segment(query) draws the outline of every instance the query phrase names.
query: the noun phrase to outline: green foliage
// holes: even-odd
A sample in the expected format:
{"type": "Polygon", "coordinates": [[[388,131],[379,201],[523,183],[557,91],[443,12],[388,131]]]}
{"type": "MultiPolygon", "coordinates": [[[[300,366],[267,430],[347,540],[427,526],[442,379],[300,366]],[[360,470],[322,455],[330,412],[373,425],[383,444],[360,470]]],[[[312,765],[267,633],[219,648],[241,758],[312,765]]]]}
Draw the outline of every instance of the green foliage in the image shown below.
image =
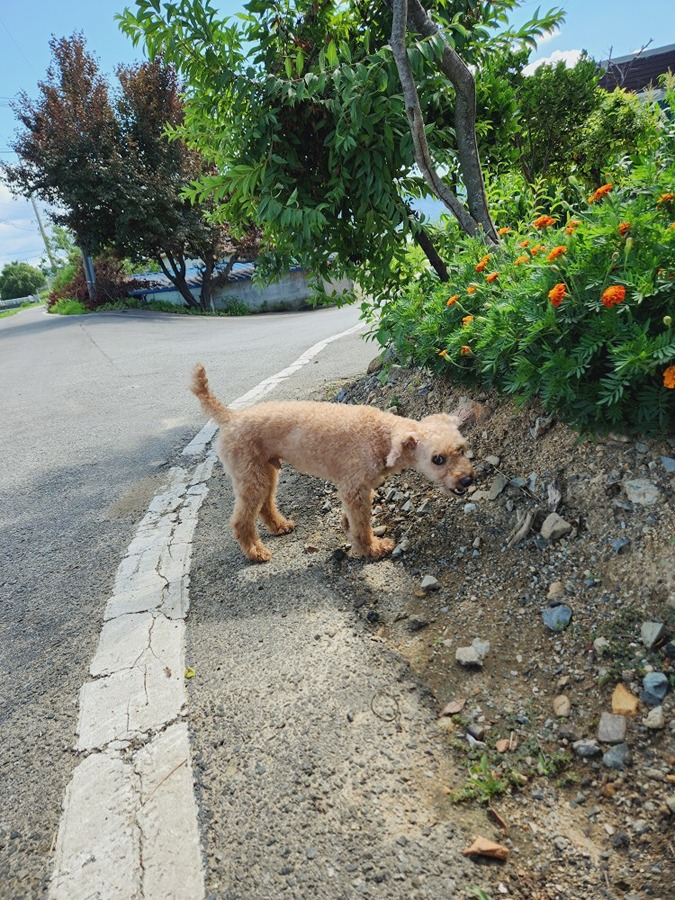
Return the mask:
{"type": "Polygon", "coordinates": [[[505,793],[510,787],[509,781],[498,768],[494,768],[487,753],[483,753],[478,762],[474,762],[469,768],[469,774],[467,780],[461,789],[452,795],[453,802],[461,802],[474,799],[486,804],[495,796],[505,793]]]}
{"type": "Polygon", "coordinates": [[[61,315],[80,315],[85,314],[89,311],[81,301],[71,298],[65,298],[65,297],[56,301],[48,307],[48,312],[61,315]]]}
{"type": "MultiPolygon", "coordinates": [[[[277,3],[250,0],[236,19],[222,20],[214,6],[202,0],[137,1],[135,13],[128,11],[121,17],[123,30],[136,41],[143,40],[150,58],[160,55],[178,68],[188,85],[185,123],[178,132],[213,163],[217,173],[194,181],[190,197],[214,200],[217,220],[235,222],[251,218],[261,226],[267,251],[259,267],[264,275],[282,272],[292,261],[321,277],[352,277],[369,293],[384,294],[401,283],[407,236],[419,234],[420,222],[412,210],[413,199],[431,194],[415,168],[413,148],[396,67],[389,46],[391,14],[387,4],[300,1],[277,3]]],[[[559,10],[535,17],[518,29],[508,27],[508,13],[520,5],[520,0],[478,4],[473,0],[434,3],[433,15],[464,60],[475,65],[512,47],[528,45],[562,19],[559,10]]],[[[411,35],[409,51],[434,159],[455,182],[458,177],[452,110],[454,95],[450,84],[438,71],[439,40],[411,35]]]]}
{"type": "Polygon", "coordinates": [[[13,262],[5,265],[0,275],[0,299],[7,300],[30,296],[36,293],[45,283],[45,278],[42,272],[34,267],[24,262],[13,262]]]}
{"type": "MultiPolygon", "coordinates": [[[[669,431],[675,427],[675,138],[675,126],[664,117],[655,134],[657,148],[622,160],[611,175],[611,188],[571,205],[554,196],[536,198],[514,190],[515,176],[507,174],[494,221],[512,229],[504,235],[503,245],[485,257],[485,244],[449,229],[443,239],[455,249],[450,284],[441,284],[427,272],[381,310],[373,332],[382,345],[393,344],[400,358],[452,377],[494,386],[521,399],[538,398],[547,410],[556,412],[582,429],[630,428],[644,433],[669,431]],[[536,220],[540,213],[550,214],[551,224],[536,220]]],[[[668,92],[669,108],[675,108],[675,89],[668,92]]]]}

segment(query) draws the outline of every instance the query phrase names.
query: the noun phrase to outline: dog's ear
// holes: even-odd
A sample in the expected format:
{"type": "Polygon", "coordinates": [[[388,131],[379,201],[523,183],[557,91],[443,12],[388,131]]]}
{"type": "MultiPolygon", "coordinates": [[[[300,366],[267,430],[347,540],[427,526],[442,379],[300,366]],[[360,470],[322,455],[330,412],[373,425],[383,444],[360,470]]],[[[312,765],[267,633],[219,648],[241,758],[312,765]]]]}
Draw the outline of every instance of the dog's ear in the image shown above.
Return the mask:
{"type": "Polygon", "coordinates": [[[409,433],[400,438],[395,438],[386,460],[386,464],[387,468],[393,468],[397,466],[408,453],[416,448],[418,441],[416,436],[412,433],[409,433]]]}

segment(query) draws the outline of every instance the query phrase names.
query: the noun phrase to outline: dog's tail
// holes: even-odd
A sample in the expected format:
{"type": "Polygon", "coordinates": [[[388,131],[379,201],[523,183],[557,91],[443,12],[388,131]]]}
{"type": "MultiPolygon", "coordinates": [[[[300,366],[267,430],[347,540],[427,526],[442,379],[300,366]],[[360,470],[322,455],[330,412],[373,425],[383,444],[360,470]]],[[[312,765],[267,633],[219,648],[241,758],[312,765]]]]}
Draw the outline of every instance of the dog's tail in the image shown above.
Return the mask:
{"type": "Polygon", "coordinates": [[[194,369],[191,390],[199,400],[205,413],[220,422],[224,422],[231,414],[231,410],[219,401],[211,391],[209,385],[204,366],[201,364],[197,364],[194,369]]]}

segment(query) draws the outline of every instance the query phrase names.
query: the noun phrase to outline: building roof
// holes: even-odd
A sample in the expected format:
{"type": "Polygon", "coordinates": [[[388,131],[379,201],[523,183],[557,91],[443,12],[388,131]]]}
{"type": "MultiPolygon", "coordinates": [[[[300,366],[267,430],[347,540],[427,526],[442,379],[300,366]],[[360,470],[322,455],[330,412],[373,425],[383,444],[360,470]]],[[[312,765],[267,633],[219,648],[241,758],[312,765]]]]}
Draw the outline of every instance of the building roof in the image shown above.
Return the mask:
{"type": "MultiPolygon", "coordinates": [[[[138,287],[128,293],[134,296],[142,296],[148,294],[156,294],[175,291],[175,287],[165,275],[161,273],[147,273],[137,274],[133,276],[134,281],[146,283],[146,287],[138,287]]],[[[255,262],[235,263],[228,276],[227,283],[249,281],[253,278],[255,270],[255,262]]],[[[186,269],[186,280],[188,285],[192,290],[201,288],[202,277],[200,268],[195,266],[186,269]]],[[[301,267],[297,265],[290,267],[289,272],[296,272],[301,271],[301,267]]],[[[219,271],[217,265],[215,273],[219,271]]]]}
{"type": "Polygon", "coordinates": [[[669,70],[675,74],[675,44],[666,46],[600,62],[599,67],[605,70],[599,82],[600,86],[606,90],[611,91],[618,87],[632,92],[639,93],[651,87],[657,88],[659,76],[669,70]]]}

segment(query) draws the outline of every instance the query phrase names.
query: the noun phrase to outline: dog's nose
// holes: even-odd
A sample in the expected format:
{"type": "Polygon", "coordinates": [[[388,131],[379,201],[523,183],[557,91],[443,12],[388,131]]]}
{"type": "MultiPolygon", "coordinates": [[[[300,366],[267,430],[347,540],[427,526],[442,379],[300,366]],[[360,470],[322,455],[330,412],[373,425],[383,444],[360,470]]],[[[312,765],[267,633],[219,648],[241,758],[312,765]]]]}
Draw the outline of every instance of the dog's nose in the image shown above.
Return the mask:
{"type": "Polygon", "coordinates": [[[459,482],[462,487],[466,488],[472,484],[474,480],[472,476],[467,475],[462,477],[459,482]]]}

